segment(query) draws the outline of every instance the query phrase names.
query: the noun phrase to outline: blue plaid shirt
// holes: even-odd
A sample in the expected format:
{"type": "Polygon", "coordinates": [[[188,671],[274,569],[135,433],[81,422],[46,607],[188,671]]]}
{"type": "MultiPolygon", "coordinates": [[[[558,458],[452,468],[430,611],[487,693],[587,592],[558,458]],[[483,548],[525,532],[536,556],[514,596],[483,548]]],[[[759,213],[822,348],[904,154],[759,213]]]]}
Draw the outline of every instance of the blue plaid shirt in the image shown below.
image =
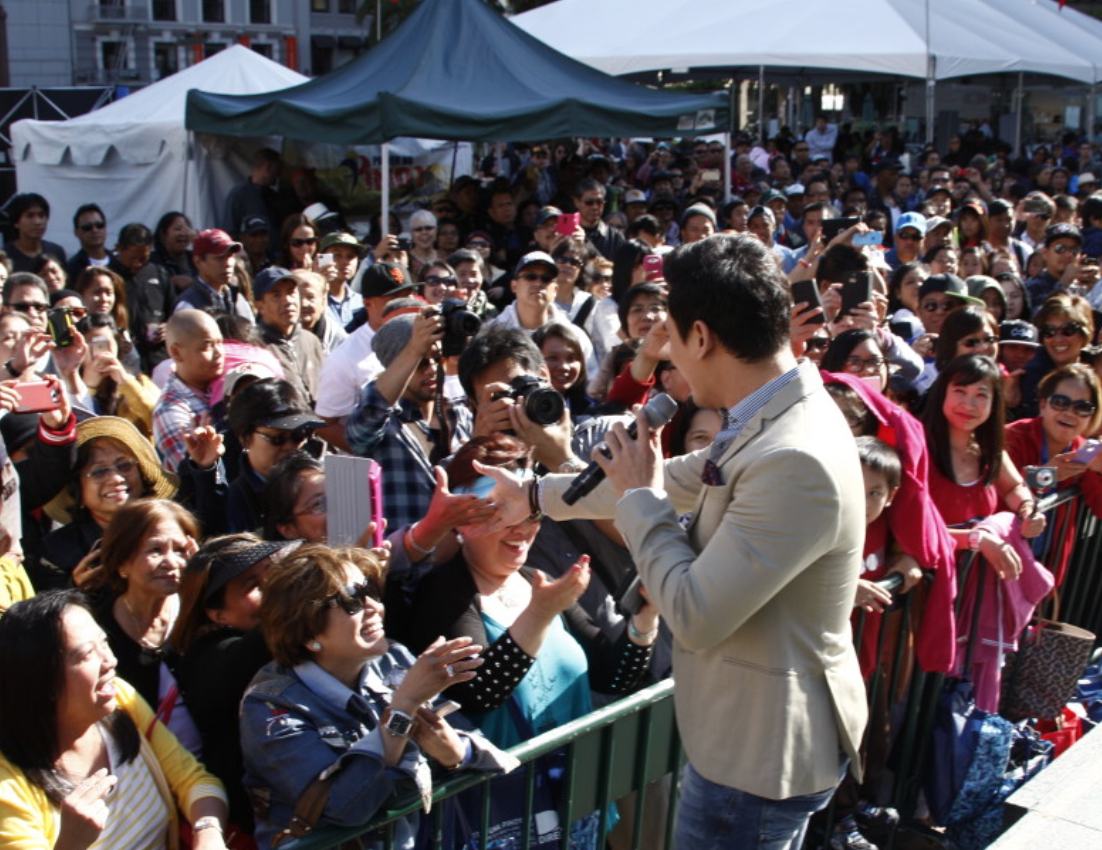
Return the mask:
{"type": "MultiPolygon", "coordinates": [[[[375,459],[382,466],[383,511],[391,530],[421,520],[427,512],[435,487],[435,475],[423,442],[410,429],[418,428],[430,445],[435,441],[436,433],[423,418],[419,407],[403,398],[395,405],[390,405],[377,389],[374,380],[365,386],[356,406],[346,421],[346,437],[354,454],[375,459]]],[[[453,452],[469,439],[472,432],[473,418],[465,402],[460,400],[446,402],[446,412],[450,433],[449,453],[453,452]]]]}
{"type": "Polygon", "coordinates": [[[211,413],[210,393],[201,393],[185,384],[176,374],[171,374],[152,413],[153,440],[164,467],[171,472],[175,472],[180,463],[187,455],[185,436],[197,427],[203,416],[211,413]]]}

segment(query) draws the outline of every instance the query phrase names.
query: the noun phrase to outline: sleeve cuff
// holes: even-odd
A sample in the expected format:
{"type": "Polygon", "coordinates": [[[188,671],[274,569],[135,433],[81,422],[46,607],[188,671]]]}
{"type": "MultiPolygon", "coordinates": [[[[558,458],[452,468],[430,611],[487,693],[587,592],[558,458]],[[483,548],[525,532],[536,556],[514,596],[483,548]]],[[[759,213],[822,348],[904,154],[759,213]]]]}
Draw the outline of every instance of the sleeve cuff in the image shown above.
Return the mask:
{"type": "Polygon", "coordinates": [[[228,798],[222,786],[208,783],[202,783],[195,786],[188,792],[186,804],[185,814],[190,814],[191,809],[198,800],[209,798],[219,799],[228,806],[228,798]]]}
{"type": "Polygon", "coordinates": [[[76,419],[75,414],[71,412],[68,421],[63,425],[61,429],[56,431],[49,428],[40,418],[38,432],[39,439],[49,444],[56,445],[64,445],[76,440],[76,419]]]}

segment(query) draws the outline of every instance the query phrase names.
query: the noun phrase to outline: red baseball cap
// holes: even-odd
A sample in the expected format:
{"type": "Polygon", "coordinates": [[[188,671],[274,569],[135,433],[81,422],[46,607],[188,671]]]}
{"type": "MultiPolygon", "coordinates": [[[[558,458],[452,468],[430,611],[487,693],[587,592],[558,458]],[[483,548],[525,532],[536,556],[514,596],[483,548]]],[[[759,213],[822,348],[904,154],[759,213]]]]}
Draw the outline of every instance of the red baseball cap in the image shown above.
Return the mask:
{"type": "Polygon", "coordinates": [[[242,244],[234,241],[225,231],[218,229],[209,229],[199,232],[193,243],[193,254],[197,256],[205,256],[209,255],[222,256],[228,253],[236,253],[242,250],[242,244]]]}

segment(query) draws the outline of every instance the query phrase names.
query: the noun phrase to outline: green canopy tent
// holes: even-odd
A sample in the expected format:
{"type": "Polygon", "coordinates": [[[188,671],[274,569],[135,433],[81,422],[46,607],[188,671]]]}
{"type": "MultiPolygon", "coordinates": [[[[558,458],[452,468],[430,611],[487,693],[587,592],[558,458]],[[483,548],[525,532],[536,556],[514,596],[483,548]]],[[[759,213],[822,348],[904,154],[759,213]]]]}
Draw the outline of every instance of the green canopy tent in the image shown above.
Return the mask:
{"type": "MultiPolygon", "coordinates": [[[[300,140],[340,144],[383,144],[383,168],[387,170],[387,141],[403,135],[445,140],[498,141],[579,136],[634,136],[667,137],[729,131],[729,98],[723,93],[696,95],[667,92],[616,79],[561,54],[512,24],[479,0],[426,0],[391,36],[356,59],[330,73],[297,86],[260,95],[232,96],[192,90],[187,97],[185,124],[190,131],[239,136],[281,136],[300,140]]],[[[389,207],[388,177],[384,177],[384,208],[389,207]]]]}

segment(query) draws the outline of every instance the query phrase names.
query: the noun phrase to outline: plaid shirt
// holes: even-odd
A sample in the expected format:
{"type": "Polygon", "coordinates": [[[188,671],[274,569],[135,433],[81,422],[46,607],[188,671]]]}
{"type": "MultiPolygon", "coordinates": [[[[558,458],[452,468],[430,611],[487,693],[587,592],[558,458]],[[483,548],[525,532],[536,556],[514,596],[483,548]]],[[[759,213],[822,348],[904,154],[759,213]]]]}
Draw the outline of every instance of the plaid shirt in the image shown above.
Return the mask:
{"type": "MultiPolygon", "coordinates": [[[[418,406],[403,398],[395,405],[389,405],[372,380],[363,390],[356,406],[346,421],[346,437],[355,454],[372,458],[382,466],[383,507],[389,530],[421,520],[427,512],[435,487],[435,478],[432,465],[421,441],[410,430],[417,427],[432,444],[437,434],[424,419],[418,406]]],[[[473,421],[465,402],[456,399],[445,404],[450,431],[450,450],[454,451],[471,437],[473,421]]]]}
{"type": "Polygon", "coordinates": [[[202,416],[211,412],[210,394],[198,392],[184,383],[176,374],[172,374],[165,385],[163,392],[153,411],[153,440],[164,467],[171,472],[176,472],[178,465],[187,455],[184,437],[197,426],[202,416]]]}

